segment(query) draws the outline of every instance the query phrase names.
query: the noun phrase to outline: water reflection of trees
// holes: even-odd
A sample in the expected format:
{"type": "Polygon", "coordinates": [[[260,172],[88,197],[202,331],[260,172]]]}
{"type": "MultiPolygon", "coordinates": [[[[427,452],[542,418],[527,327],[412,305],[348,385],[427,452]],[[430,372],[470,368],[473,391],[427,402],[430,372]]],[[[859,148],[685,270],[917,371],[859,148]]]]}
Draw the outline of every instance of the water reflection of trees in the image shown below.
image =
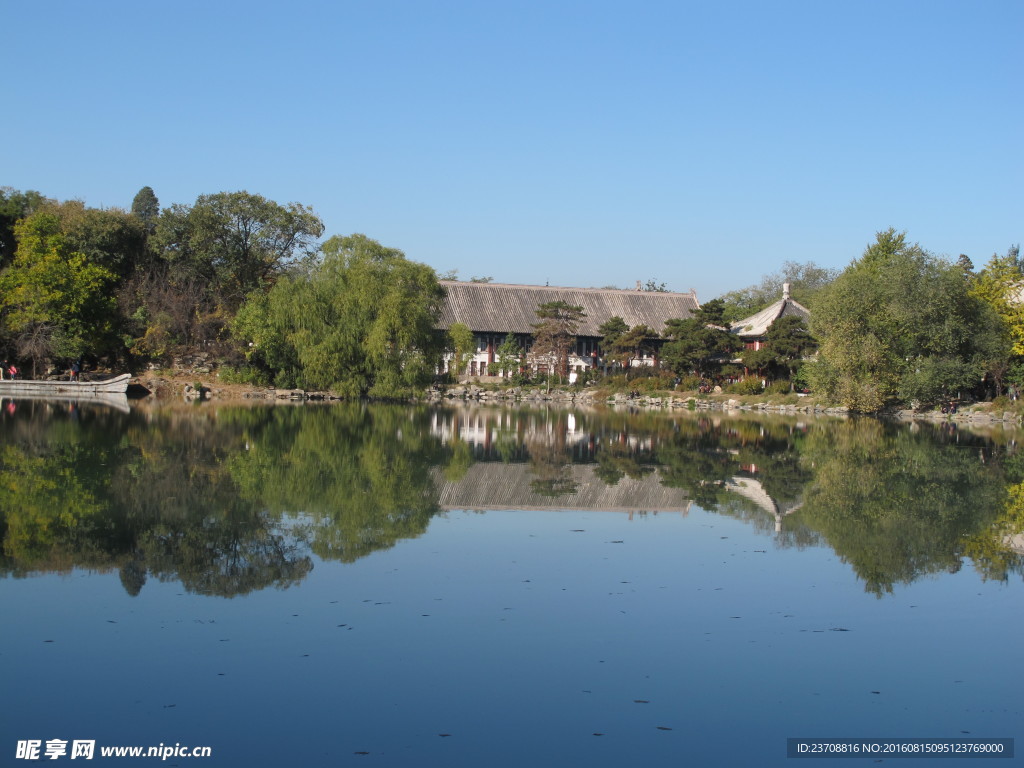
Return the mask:
{"type": "Polygon", "coordinates": [[[3,570],[11,575],[82,568],[119,571],[126,590],[137,595],[149,577],[179,580],[189,591],[229,596],[271,586],[283,588],[302,580],[312,567],[311,552],[348,561],[423,531],[436,508],[428,471],[431,461],[442,458],[437,442],[409,409],[368,409],[346,406],[328,409],[215,409],[143,414],[96,414],[96,423],[71,422],[58,411],[42,409],[7,420],[0,450],[0,532],[3,536],[3,570]]]}
{"type": "MultiPolygon", "coordinates": [[[[808,434],[802,458],[815,469],[800,516],[802,522],[820,533],[841,558],[850,563],[871,592],[890,592],[895,584],[908,582],[927,574],[960,569],[964,557],[971,554],[970,542],[994,544],[989,532],[1008,507],[1005,462],[1009,446],[927,425],[919,425],[913,429],[874,420],[855,420],[841,429],[815,430],[808,434]]],[[[1002,568],[976,560],[975,564],[985,577],[1005,578],[1012,570],[1020,571],[1020,559],[1000,545],[1005,557],[1002,568]]]]}
{"type": "Polygon", "coordinates": [[[423,532],[439,509],[439,485],[478,482],[490,467],[521,465],[534,498],[555,508],[578,496],[587,504],[600,504],[601,493],[626,481],[655,489],[673,488],[704,509],[743,520],[784,546],[828,545],[850,565],[869,590],[880,595],[924,575],[959,569],[966,558],[988,579],[1024,573],[1024,463],[1012,440],[994,440],[925,425],[909,428],[873,420],[846,421],[732,418],[718,414],[519,411],[513,408],[469,411],[350,404],[318,408],[217,407],[124,414],[84,408],[73,413],[45,405],[4,413],[0,446],[0,534],[3,538],[2,570],[10,575],[84,568],[119,571],[125,590],[137,595],[149,578],[179,581],[192,592],[230,596],[268,587],[284,588],[303,579],[313,566],[312,554],[348,563],[423,532]]]}
{"type": "Polygon", "coordinates": [[[568,462],[593,463],[596,477],[612,486],[624,477],[639,478],[657,471],[657,482],[684,490],[693,502],[707,510],[736,517],[773,536],[781,546],[829,545],[853,568],[868,590],[880,595],[929,573],[957,570],[967,557],[985,578],[1005,579],[1012,573],[1024,573],[1024,461],[1017,456],[1013,439],[995,440],[942,424],[900,425],[874,420],[800,420],[793,418],[737,418],[718,413],[691,414],[587,412],[546,420],[538,410],[474,409],[450,417],[434,416],[434,428],[462,425],[448,433],[469,442],[478,461],[500,460],[493,446],[505,445],[505,454],[526,453],[538,486],[557,498],[573,491],[560,483],[568,462]]]}
{"type": "Polygon", "coordinates": [[[300,528],[315,553],[324,558],[350,562],[375,550],[392,546],[398,540],[420,535],[438,509],[430,468],[452,456],[426,426],[426,410],[391,406],[366,407],[357,404],[308,409],[276,409],[264,412],[267,421],[249,434],[251,443],[245,452],[236,454],[228,467],[243,496],[253,499],[274,515],[300,516],[300,528]]]}

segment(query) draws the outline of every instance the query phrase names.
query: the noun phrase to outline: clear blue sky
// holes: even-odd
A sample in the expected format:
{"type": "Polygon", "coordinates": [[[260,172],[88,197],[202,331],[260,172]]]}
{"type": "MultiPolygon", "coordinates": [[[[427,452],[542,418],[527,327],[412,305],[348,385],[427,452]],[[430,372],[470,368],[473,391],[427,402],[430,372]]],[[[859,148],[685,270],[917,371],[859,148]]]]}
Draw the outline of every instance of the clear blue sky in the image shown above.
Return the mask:
{"type": "Polygon", "coordinates": [[[2,8],[7,71],[0,151],[0,184],[101,207],[128,207],[140,187],[153,186],[162,206],[193,203],[199,194],[239,190],[312,206],[332,235],[361,232],[436,268],[503,282],[626,287],[653,277],[675,290],[697,289],[700,301],[754,283],[789,260],[841,267],[860,255],[876,231],[894,226],[935,254],[971,256],[977,266],[1024,238],[1024,68],[1021,64],[1024,5],[1020,0],[832,0],[732,2],[434,0],[129,2],[121,0],[8,2],[2,8]]]}

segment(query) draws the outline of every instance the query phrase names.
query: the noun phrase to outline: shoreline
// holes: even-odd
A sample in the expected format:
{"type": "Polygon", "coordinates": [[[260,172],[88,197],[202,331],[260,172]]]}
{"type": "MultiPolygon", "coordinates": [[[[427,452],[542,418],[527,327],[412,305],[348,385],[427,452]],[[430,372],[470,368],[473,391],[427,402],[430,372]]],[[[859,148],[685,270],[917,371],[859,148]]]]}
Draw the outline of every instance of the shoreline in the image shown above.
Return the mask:
{"type": "MultiPolygon", "coordinates": [[[[961,424],[999,424],[1016,427],[1022,424],[1022,415],[1014,410],[998,410],[990,401],[964,405],[954,414],[942,413],[940,409],[917,410],[906,408],[894,408],[870,414],[853,414],[847,407],[824,405],[810,395],[702,395],[696,392],[643,394],[632,396],[625,393],[613,393],[599,388],[546,390],[538,387],[514,387],[502,390],[470,383],[432,389],[423,394],[425,403],[466,402],[506,404],[521,402],[527,404],[548,403],[553,405],[599,407],[628,407],[640,410],[675,410],[737,412],[794,415],[824,415],[844,418],[861,415],[906,422],[922,421],[961,424]]],[[[142,388],[155,400],[182,399],[186,401],[209,401],[246,403],[265,402],[342,402],[330,392],[272,388],[212,381],[209,385],[196,375],[166,374],[133,376],[132,384],[142,388]]]]}

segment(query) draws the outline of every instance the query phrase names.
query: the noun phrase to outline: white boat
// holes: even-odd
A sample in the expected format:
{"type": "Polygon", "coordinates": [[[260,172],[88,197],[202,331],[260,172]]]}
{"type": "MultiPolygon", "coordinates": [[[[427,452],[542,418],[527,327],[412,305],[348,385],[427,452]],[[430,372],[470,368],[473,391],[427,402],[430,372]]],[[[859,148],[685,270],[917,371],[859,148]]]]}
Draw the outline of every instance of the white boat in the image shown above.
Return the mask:
{"type": "Polygon", "coordinates": [[[58,394],[66,397],[78,395],[111,393],[124,394],[131,378],[131,374],[122,374],[109,379],[93,381],[59,381],[6,379],[0,380],[0,396],[58,394]]]}
{"type": "Polygon", "coordinates": [[[16,408],[37,403],[55,404],[62,407],[71,406],[79,407],[86,406],[103,406],[126,414],[130,413],[130,405],[125,393],[93,393],[87,392],[61,393],[49,392],[35,392],[31,394],[0,395],[0,408],[5,403],[12,403],[16,408]]]}

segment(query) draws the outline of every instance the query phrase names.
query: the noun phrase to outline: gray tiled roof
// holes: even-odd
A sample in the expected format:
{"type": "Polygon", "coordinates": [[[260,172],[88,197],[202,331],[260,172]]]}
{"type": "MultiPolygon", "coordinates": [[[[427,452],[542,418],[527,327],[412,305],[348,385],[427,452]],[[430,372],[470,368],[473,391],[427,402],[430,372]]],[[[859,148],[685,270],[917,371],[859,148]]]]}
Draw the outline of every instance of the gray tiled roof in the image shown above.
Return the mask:
{"type": "Polygon", "coordinates": [[[446,329],[456,322],[461,322],[478,332],[531,334],[537,321],[536,310],[540,304],[557,301],[584,307],[586,316],[577,332],[578,336],[601,336],[597,328],[613,316],[620,316],[629,327],[645,324],[662,333],[666,320],[689,317],[699,306],[695,293],[678,293],[646,291],[556,287],[450,281],[440,281],[447,293],[438,327],[446,329]]]}
{"type": "Polygon", "coordinates": [[[640,478],[623,477],[614,485],[608,485],[595,474],[596,465],[572,464],[565,468],[566,493],[553,497],[539,493],[533,484],[537,477],[531,465],[526,463],[476,462],[457,483],[446,480],[439,469],[434,472],[439,494],[439,506],[445,510],[458,509],[487,510],[495,509],[540,510],[548,509],[617,511],[688,512],[691,502],[685,490],[662,485],[659,471],[640,478]]]}
{"type": "Polygon", "coordinates": [[[731,324],[731,331],[739,336],[752,338],[764,336],[771,325],[780,317],[793,315],[802,317],[806,320],[811,315],[807,308],[790,298],[784,298],[775,302],[759,312],[731,324]]]}

